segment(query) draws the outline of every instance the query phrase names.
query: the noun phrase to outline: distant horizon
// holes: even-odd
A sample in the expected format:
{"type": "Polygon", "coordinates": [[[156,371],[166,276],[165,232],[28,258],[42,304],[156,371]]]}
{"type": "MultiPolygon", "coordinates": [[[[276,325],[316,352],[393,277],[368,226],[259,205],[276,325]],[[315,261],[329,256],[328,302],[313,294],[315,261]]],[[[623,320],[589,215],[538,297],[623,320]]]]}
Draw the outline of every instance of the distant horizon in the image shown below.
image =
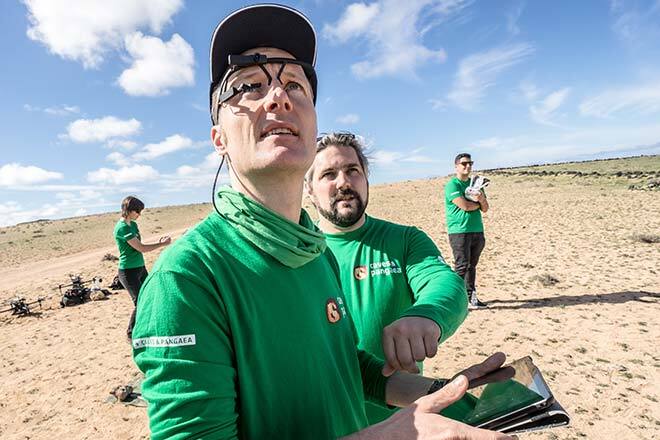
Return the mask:
{"type": "MultiPolygon", "coordinates": [[[[653,154],[647,155],[643,154],[639,155],[609,157],[603,158],[584,160],[553,162],[521,165],[509,167],[503,167],[484,169],[475,169],[474,172],[483,172],[533,167],[538,167],[576,163],[577,164],[606,161],[647,157],[655,157],[660,156],[660,154],[653,154]]],[[[72,216],[57,218],[43,218],[7,225],[0,226],[0,229],[24,225],[82,218],[100,215],[106,215],[120,212],[119,208],[115,210],[103,211],[77,216],[72,216]]],[[[413,179],[406,179],[391,181],[372,183],[372,186],[386,185],[421,180],[429,180],[449,177],[454,174],[450,173],[451,174],[430,176],[413,179]]],[[[187,203],[149,206],[145,208],[146,210],[199,205],[210,204],[210,200],[206,201],[199,201],[187,203]]]]}

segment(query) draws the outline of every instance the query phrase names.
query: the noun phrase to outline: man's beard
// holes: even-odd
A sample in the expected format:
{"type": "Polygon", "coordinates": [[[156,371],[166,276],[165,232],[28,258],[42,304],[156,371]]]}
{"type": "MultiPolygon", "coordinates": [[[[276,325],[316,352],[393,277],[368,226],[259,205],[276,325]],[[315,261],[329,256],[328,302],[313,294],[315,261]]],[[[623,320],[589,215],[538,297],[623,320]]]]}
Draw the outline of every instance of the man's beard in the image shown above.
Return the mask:
{"type": "Polygon", "coordinates": [[[359,194],[351,189],[347,189],[340,192],[330,200],[330,211],[326,210],[317,205],[317,209],[322,216],[333,224],[340,227],[349,227],[355,224],[363,215],[366,209],[368,202],[368,193],[366,203],[363,201],[359,194]],[[337,208],[337,204],[346,199],[347,196],[353,196],[356,203],[356,208],[345,214],[340,214],[337,208]]]}

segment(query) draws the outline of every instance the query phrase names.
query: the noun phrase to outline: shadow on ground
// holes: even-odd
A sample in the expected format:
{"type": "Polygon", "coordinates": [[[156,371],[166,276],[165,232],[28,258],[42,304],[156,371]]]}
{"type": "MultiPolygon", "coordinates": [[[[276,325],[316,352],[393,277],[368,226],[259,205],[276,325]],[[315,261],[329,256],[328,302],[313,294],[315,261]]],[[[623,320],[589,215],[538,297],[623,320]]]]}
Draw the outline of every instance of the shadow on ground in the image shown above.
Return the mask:
{"type": "Polygon", "coordinates": [[[633,301],[650,304],[659,304],[660,293],[643,291],[624,291],[602,294],[570,295],[526,299],[522,300],[509,299],[505,300],[493,299],[488,301],[488,310],[509,309],[527,309],[549,307],[559,307],[598,303],[609,304],[619,304],[633,301]]]}

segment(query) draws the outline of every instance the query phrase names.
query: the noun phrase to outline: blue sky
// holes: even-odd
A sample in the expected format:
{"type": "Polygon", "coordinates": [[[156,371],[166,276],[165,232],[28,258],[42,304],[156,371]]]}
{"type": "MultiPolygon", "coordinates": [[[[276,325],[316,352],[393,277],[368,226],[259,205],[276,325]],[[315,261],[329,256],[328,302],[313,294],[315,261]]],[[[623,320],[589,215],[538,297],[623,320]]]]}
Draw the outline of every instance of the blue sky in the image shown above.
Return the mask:
{"type": "MultiPolygon", "coordinates": [[[[660,152],[660,1],[553,1],[385,0],[360,3],[323,0],[286,2],[308,14],[318,33],[319,131],[350,130],[363,135],[370,146],[374,163],[371,181],[377,183],[450,174],[454,154],[471,151],[477,168],[485,168],[660,152]]],[[[19,2],[2,1],[0,51],[2,55],[0,114],[0,226],[42,218],[57,218],[117,210],[124,195],[135,194],[150,207],[208,201],[216,160],[209,140],[208,93],[208,47],[211,34],[220,18],[247,3],[231,1],[135,0],[27,0],[19,2]]]]}

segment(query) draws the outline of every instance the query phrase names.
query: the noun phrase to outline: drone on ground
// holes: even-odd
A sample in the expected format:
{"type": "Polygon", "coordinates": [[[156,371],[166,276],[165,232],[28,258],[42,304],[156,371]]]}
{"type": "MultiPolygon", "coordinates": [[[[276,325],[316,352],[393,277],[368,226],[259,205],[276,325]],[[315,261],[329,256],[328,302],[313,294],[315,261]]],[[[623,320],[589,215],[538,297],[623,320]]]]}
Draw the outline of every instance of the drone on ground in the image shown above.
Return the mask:
{"type": "Polygon", "coordinates": [[[91,299],[93,300],[102,299],[111,294],[109,290],[100,288],[100,284],[102,281],[102,277],[94,277],[89,280],[83,281],[81,275],[77,274],[69,274],[71,283],[63,285],[61,283],[58,288],[62,297],[60,304],[61,307],[66,307],[81,304],[91,299]],[[62,288],[68,288],[63,293],[62,288]],[[92,286],[86,286],[90,284],[92,286]]]}
{"type": "Polygon", "coordinates": [[[0,310],[0,313],[11,312],[11,315],[21,316],[32,315],[34,312],[30,309],[30,305],[39,304],[39,308],[41,308],[41,303],[47,298],[42,297],[30,302],[26,302],[25,298],[17,296],[9,301],[9,308],[4,310],[0,310]]]}

